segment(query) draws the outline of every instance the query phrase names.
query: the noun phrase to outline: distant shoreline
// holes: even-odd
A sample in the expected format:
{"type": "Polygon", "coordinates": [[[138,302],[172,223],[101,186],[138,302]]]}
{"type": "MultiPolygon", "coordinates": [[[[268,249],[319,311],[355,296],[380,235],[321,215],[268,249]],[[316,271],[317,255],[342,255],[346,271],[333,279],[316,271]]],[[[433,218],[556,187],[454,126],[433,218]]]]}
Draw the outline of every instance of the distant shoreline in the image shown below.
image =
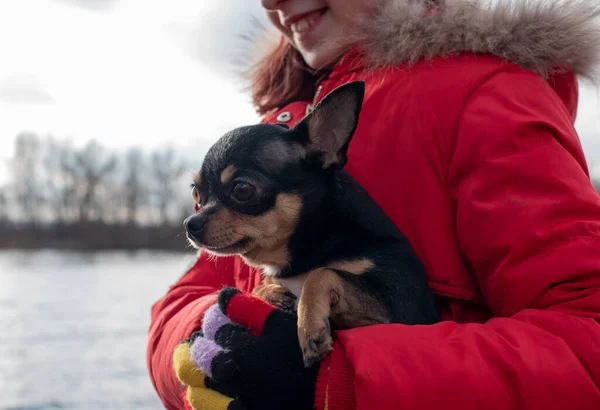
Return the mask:
{"type": "Polygon", "coordinates": [[[133,247],[112,247],[108,246],[104,247],[91,247],[83,244],[79,246],[65,245],[61,245],[57,246],[53,244],[18,244],[5,246],[5,244],[0,244],[0,251],[34,251],[41,250],[64,251],[70,251],[86,253],[98,252],[139,251],[154,251],[169,252],[185,254],[190,254],[190,249],[185,249],[169,247],[149,247],[145,246],[133,247]]]}
{"type": "Polygon", "coordinates": [[[188,245],[182,226],[133,226],[126,224],[109,224],[102,222],[79,222],[68,224],[55,224],[36,226],[29,224],[18,225],[11,223],[0,224],[0,250],[32,250],[41,249],[87,251],[125,251],[150,250],[189,253],[191,250],[188,245]]]}

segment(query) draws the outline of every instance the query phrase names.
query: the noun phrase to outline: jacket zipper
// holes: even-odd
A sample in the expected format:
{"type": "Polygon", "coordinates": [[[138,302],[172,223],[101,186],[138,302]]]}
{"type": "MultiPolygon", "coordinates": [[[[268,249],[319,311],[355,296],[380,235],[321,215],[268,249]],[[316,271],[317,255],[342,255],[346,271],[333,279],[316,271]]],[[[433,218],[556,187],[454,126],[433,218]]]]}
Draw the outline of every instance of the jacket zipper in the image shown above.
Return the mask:
{"type": "Polygon", "coordinates": [[[320,84],[314,96],[312,103],[307,105],[305,114],[308,115],[313,110],[317,103],[317,101],[323,86],[321,85],[320,84]]]}

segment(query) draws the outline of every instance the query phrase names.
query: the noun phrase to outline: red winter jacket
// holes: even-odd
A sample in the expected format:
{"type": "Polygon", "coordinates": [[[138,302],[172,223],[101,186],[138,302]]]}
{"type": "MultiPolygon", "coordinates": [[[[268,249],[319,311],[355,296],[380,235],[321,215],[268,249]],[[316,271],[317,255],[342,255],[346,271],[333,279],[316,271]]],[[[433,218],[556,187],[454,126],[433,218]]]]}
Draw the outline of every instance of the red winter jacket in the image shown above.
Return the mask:
{"type": "MultiPolygon", "coordinates": [[[[337,332],[338,343],[320,374],[317,402],[320,409],[424,409],[600,409],[600,198],[591,185],[582,148],[573,126],[577,104],[577,83],[573,73],[544,78],[550,66],[565,66],[577,75],[589,69],[583,62],[591,60],[590,21],[582,17],[586,10],[571,9],[534,15],[543,24],[527,29],[529,2],[510,16],[497,9],[488,13],[468,11],[458,16],[445,9],[426,24],[439,24],[425,42],[417,23],[413,34],[407,28],[402,45],[390,44],[396,25],[406,28],[411,21],[404,13],[411,2],[395,1],[395,10],[384,10],[386,21],[371,29],[367,44],[380,44],[381,57],[374,47],[363,55],[351,51],[319,86],[318,100],[339,85],[359,78],[366,81],[367,89],[359,124],[349,149],[347,170],[363,185],[408,238],[425,265],[444,321],[432,326],[381,325],[337,332]],[[449,37],[438,35],[462,17],[466,21],[455,32],[458,43],[446,46],[449,37]],[[502,41],[501,23],[506,20],[517,31],[508,44],[502,41]],[[420,59],[413,67],[403,65],[409,51],[418,57],[434,55],[431,61],[420,59]],[[469,29],[488,39],[486,54],[468,52],[481,50],[479,39],[469,35],[469,29]],[[577,44],[545,42],[538,36],[551,35],[554,29],[563,41],[577,44]],[[435,50],[448,51],[448,47],[465,51],[451,56],[435,57],[435,50]],[[360,63],[366,61],[381,64],[369,72],[360,63]],[[495,23],[481,24],[486,17],[495,23]]],[[[181,409],[180,387],[170,366],[175,346],[199,326],[202,314],[225,284],[250,292],[261,280],[259,274],[234,257],[209,260],[204,256],[153,306],[147,358],[152,382],[167,409],[181,409]]],[[[297,101],[264,118],[264,122],[274,123],[282,112],[291,113],[290,126],[303,118],[308,101],[297,101]]]]}

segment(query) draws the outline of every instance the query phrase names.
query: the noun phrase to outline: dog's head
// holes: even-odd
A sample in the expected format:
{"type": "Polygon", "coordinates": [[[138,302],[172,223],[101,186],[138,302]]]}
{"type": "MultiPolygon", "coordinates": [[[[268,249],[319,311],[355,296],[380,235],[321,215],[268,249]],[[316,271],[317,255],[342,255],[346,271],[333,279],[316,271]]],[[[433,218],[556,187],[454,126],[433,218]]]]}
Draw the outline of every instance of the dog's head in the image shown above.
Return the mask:
{"type": "Polygon", "coordinates": [[[226,134],[210,148],[192,185],[192,194],[197,206],[197,212],[186,219],[184,224],[188,239],[192,245],[216,255],[242,255],[245,261],[254,266],[283,266],[288,262],[287,243],[297,228],[299,217],[308,208],[318,208],[322,189],[333,175],[332,170],[342,168],[347,160],[346,154],[350,140],[356,128],[364,94],[364,82],[357,81],[341,86],[330,93],[301,121],[293,129],[280,125],[262,124],[238,128],[226,134]]]}

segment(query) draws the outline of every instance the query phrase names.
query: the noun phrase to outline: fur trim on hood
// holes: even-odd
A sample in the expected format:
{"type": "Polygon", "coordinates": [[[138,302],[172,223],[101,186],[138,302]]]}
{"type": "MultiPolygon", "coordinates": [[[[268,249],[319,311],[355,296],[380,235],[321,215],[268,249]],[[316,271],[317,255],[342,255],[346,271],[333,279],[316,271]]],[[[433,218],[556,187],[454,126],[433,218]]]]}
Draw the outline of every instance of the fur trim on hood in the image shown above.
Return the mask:
{"type": "Polygon", "coordinates": [[[436,11],[427,12],[432,2],[428,0],[377,0],[373,15],[359,22],[359,33],[357,39],[361,44],[369,65],[384,66],[406,63],[412,64],[421,59],[427,59],[459,52],[470,52],[492,54],[531,70],[545,78],[559,71],[568,70],[584,78],[595,79],[600,58],[600,1],[593,0],[442,0],[436,11]]]}
{"type": "MultiPolygon", "coordinates": [[[[356,33],[348,37],[350,41],[360,43],[366,58],[364,63],[373,68],[406,64],[411,65],[422,59],[429,60],[433,58],[463,52],[491,54],[535,72],[546,79],[553,74],[567,70],[581,77],[597,82],[600,76],[600,0],[372,0],[375,6],[371,15],[356,22],[356,33]]],[[[272,35],[272,30],[258,24],[254,33],[243,37],[254,45],[244,48],[245,57],[239,60],[251,65],[266,52],[266,48],[274,46],[278,37],[272,35]]]]}

